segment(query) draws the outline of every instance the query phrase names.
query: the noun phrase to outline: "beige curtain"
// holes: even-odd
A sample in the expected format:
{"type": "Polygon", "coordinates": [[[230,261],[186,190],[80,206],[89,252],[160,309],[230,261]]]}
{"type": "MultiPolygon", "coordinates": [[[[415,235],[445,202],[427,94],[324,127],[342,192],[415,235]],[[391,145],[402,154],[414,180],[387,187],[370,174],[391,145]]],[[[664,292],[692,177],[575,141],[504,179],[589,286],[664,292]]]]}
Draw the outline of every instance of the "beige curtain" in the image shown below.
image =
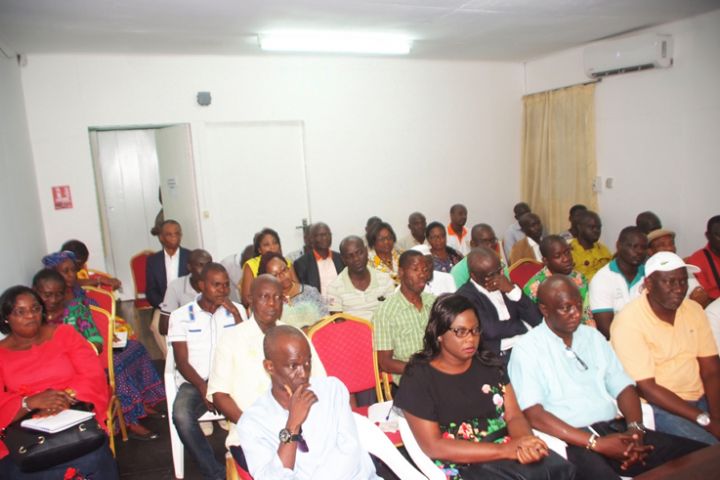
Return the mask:
{"type": "Polygon", "coordinates": [[[586,205],[590,210],[597,210],[597,197],[592,188],[592,182],[596,175],[594,83],[538,93],[523,97],[524,108],[521,174],[523,198],[542,219],[547,232],[558,233],[568,229],[568,211],[571,206],[578,203],[586,205]]]}

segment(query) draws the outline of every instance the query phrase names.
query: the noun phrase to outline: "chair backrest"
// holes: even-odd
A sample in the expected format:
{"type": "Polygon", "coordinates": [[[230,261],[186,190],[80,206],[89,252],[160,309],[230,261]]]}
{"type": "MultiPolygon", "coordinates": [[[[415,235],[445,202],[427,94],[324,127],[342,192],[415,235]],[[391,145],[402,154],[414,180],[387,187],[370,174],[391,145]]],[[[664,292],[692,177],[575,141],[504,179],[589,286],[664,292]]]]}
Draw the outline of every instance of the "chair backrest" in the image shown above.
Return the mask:
{"type": "Polygon", "coordinates": [[[375,387],[378,400],[383,400],[382,391],[379,379],[379,372],[376,353],[373,349],[373,325],[367,320],[343,314],[336,314],[322,320],[309,329],[308,335],[322,362],[328,376],[334,376],[340,379],[352,394],[375,387]]]}
{"type": "MultiPolygon", "coordinates": [[[[93,269],[87,269],[88,274],[90,279],[102,277],[108,279],[112,278],[112,276],[105,272],[93,269]]],[[[100,284],[97,288],[111,292],[114,290],[110,285],[100,284]]]]}
{"type": "Polygon", "coordinates": [[[446,480],[446,477],[442,470],[423,452],[416,440],[405,418],[401,416],[398,419],[398,424],[404,446],[413,462],[424,475],[430,480],[446,480]]]}
{"type": "Polygon", "coordinates": [[[109,312],[111,319],[114,319],[116,315],[116,300],[113,294],[107,290],[91,287],[83,287],[87,297],[95,301],[99,307],[109,312]]]}
{"type": "Polygon", "coordinates": [[[530,279],[544,267],[543,263],[532,259],[520,259],[508,268],[511,281],[522,289],[530,279]]]}
{"type": "Polygon", "coordinates": [[[130,259],[130,263],[133,280],[135,291],[135,298],[139,298],[144,297],[146,290],[146,270],[147,258],[154,253],[148,249],[137,254],[130,259]]]}
{"type": "Polygon", "coordinates": [[[93,320],[103,339],[103,351],[101,355],[101,360],[103,367],[108,369],[110,380],[110,384],[114,390],[115,385],[112,353],[113,349],[114,325],[111,314],[106,310],[91,304],[90,309],[93,320]]]}

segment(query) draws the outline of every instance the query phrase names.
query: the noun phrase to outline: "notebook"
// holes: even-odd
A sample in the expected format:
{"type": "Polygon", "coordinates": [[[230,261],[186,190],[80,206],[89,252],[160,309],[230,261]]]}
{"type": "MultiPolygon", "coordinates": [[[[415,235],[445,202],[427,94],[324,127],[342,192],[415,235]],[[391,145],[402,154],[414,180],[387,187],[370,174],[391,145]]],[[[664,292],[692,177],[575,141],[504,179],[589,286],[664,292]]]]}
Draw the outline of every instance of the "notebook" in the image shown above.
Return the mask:
{"type": "Polygon", "coordinates": [[[69,409],[48,417],[27,419],[21,422],[21,427],[48,433],[56,433],[67,429],[73,426],[81,423],[91,418],[96,414],[92,412],[69,409]]]}

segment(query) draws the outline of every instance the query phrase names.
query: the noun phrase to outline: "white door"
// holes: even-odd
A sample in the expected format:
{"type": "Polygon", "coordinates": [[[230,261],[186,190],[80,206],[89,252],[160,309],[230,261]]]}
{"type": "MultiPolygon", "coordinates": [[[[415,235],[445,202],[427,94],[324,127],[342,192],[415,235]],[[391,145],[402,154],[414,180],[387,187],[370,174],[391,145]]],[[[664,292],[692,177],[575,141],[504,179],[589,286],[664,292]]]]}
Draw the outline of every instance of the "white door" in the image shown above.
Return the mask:
{"type": "Polygon", "coordinates": [[[160,187],[162,191],[164,216],[165,220],[173,219],[179,222],[182,227],[183,234],[182,245],[190,249],[200,248],[203,244],[199,226],[198,207],[193,159],[193,151],[189,124],[183,124],[155,129],[155,135],[160,183],[160,187]]]}
{"type": "Polygon", "coordinates": [[[209,123],[205,125],[202,145],[202,158],[207,205],[207,209],[203,216],[208,218],[206,233],[212,232],[212,238],[205,236],[215,258],[219,260],[230,254],[242,251],[245,246],[252,243],[253,235],[264,227],[274,228],[279,233],[284,254],[303,246],[302,223],[310,218],[307,189],[303,139],[304,135],[302,122],[235,122],[231,123],[209,123]]]}
{"type": "MultiPolygon", "coordinates": [[[[103,240],[105,252],[105,268],[109,273],[122,281],[123,285],[121,296],[123,300],[134,298],[133,282],[129,262],[131,257],[143,250],[158,250],[160,245],[150,231],[154,224],[155,218],[161,207],[158,197],[159,184],[154,129],[139,130],[90,131],[99,197],[103,231],[103,240]]],[[[89,264],[90,268],[97,267],[97,263],[92,260],[99,257],[103,252],[91,252],[89,264]]]]}

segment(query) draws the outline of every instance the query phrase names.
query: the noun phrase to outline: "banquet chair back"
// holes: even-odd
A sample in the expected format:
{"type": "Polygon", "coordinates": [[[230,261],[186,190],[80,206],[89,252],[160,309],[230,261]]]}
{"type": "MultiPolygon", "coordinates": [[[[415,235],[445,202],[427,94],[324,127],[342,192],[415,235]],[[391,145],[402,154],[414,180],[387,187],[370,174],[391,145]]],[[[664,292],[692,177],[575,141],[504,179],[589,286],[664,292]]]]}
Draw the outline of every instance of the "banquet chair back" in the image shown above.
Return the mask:
{"type": "Polygon", "coordinates": [[[130,262],[135,294],[134,306],[137,311],[147,309],[151,309],[152,307],[145,297],[146,289],[146,266],[148,257],[155,252],[148,250],[144,250],[131,258],[130,262]]]}
{"type": "Polygon", "coordinates": [[[544,264],[532,259],[520,259],[508,268],[511,281],[522,289],[530,279],[543,268],[544,264]]]}
{"type": "Polygon", "coordinates": [[[373,349],[373,327],[371,323],[364,319],[340,313],[325,318],[310,328],[308,335],[325,369],[328,376],[335,376],[343,382],[350,393],[354,393],[375,388],[378,401],[383,401],[383,396],[376,353],[373,349]]]}
{"type": "Polygon", "coordinates": [[[111,450],[115,456],[115,446],[114,435],[116,418],[121,434],[122,441],[127,441],[128,438],[125,421],[122,411],[121,404],[117,396],[116,391],[113,356],[114,321],[108,311],[93,305],[90,308],[93,320],[102,336],[103,340],[103,351],[101,355],[102,365],[107,369],[110,394],[110,400],[108,405],[107,418],[107,426],[111,450]]]}
{"type": "Polygon", "coordinates": [[[114,294],[104,289],[100,289],[98,288],[85,286],[83,289],[88,297],[96,302],[97,306],[109,312],[111,319],[115,320],[116,314],[116,300],[114,294]]]}

